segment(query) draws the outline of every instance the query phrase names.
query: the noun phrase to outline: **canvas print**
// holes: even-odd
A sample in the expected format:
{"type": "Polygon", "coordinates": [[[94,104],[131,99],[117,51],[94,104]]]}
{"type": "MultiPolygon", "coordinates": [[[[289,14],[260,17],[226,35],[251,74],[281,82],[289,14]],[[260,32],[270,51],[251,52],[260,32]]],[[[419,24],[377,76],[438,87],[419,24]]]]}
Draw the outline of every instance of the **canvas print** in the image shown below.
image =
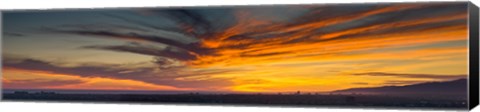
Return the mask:
{"type": "Polygon", "coordinates": [[[85,102],[201,104],[335,107],[425,108],[448,109],[467,109],[468,45],[467,2],[453,2],[433,3],[396,3],[272,5],[187,7],[116,8],[94,9],[36,10],[2,11],[2,95],[3,100],[18,101],[52,101],[85,102]]]}

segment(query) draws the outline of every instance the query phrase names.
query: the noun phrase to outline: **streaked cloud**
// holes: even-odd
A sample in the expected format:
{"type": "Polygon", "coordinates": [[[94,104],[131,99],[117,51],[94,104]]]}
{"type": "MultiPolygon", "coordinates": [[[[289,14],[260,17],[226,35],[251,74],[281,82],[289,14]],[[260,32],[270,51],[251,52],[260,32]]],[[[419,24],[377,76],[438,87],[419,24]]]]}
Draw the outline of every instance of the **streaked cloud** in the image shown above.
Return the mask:
{"type": "Polygon", "coordinates": [[[468,76],[466,75],[448,75],[430,74],[408,74],[396,73],[392,73],[374,72],[370,72],[366,73],[362,73],[352,74],[355,75],[359,75],[376,76],[394,77],[417,78],[421,78],[432,79],[451,80],[463,78],[465,78],[468,76]]]}
{"type": "Polygon", "coordinates": [[[68,85],[84,83],[82,80],[54,80],[36,79],[26,79],[22,80],[18,79],[16,80],[3,80],[3,87],[7,88],[24,89],[38,88],[42,88],[44,89],[52,86],[63,85],[68,85]]]}

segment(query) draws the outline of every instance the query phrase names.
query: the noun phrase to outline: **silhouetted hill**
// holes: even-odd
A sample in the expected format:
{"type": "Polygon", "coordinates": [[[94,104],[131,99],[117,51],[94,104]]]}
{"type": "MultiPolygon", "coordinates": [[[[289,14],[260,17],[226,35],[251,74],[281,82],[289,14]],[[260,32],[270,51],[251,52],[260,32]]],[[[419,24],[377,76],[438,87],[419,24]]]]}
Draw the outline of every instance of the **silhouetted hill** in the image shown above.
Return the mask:
{"type": "Polygon", "coordinates": [[[402,86],[385,86],[381,87],[361,88],[354,88],[342,90],[334,91],[336,93],[370,93],[401,94],[406,94],[404,93],[413,94],[424,94],[428,93],[441,94],[465,94],[466,96],[467,90],[467,79],[459,79],[457,80],[441,82],[429,82],[410,85],[402,86]]]}

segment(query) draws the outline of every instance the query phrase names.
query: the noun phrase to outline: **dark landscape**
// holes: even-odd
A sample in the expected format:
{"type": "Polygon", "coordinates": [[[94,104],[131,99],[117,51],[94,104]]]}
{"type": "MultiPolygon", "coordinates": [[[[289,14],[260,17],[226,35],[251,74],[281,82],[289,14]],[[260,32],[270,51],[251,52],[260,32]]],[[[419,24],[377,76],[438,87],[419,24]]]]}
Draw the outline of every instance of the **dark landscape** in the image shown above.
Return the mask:
{"type": "Polygon", "coordinates": [[[467,84],[468,80],[466,79],[459,79],[455,80],[442,82],[430,82],[415,84],[403,86],[385,86],[381,87],[365,88],[355,88],[343,90],[333,91],[336,93],[371,93],[376,94],[374,93],[393,94],[449,94],[454,95],[456,94],[460,96],[465,96],[468,89],[467,88],[467,84]]]}
{"type": "Polygon", "coordinates": [[[80,102],[125,102],[148,103],[177,103],[200,104],[232,104],[255,105],[261,105],[265,104],[272,105],[310,106],[359,106],[366,107],[370,106],[375,107],[402,107],[425,108],[442,108],[463,109],[467,109],[466,99],[455,96],[427,95],[423,96],[401,96],[379,95],[265,95],[259,94],[255,95],[247,94],[185,94],[163,95],[145,95],[123,94],[51,94],[45,93],[43,94],[4,94],[3,98],[6,100],[40,101],[57,101],[80,102]]]}
{"type": "Polygon", "coordinates": [[[123,102],[146,103],[173,103],[196,104],[223,104],[260,105],[296,106],[323,106],[376,107],[398,107],[421,108],[434,108],[457,109],[466,109],[467,105],[466,94],[454,94],[455,91],[451,88],[458,88],[455,86],[466,87],[463,79],[444,82],[430,82],[398,87],[361,88],[354,89],[350,89],[328,93],[301,93],[300,91],[292,93],[262,94],[243,94],[221,93],[199,93],[195,92],[189,93],[150,94],[143,94],[127,93],[123,94],[93,93],[92,94],[84,93],[79,94],[71,93],[65,94],[48,91],[31,92],[27,90],[24,91],[4,92],[3,99],[8,100],[35,101],[52,101],[85,102],[123,102]],[[436,93],[425,93],[418,89],[426,87],[433,87],[437,88],[436,93]],[[398,94],[388,93],[388,91],[393,91],[398,90],[403,94],[398,94]],[[414,90],[418,93],[409,94],[408,90],[414,90]],[[382,92],[386,92],[371,94],[374,92],[382,92]]]}

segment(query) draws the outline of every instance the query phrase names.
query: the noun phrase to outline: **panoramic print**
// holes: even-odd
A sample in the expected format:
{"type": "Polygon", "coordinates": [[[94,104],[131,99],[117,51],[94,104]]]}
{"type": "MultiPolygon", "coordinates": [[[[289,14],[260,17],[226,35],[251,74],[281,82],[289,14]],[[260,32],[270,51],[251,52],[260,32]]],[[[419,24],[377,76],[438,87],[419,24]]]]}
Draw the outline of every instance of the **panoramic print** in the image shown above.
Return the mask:
{"type": "Polygon", "coordinates": [[[468,44],[467,19],[467,2],[444,3],[337,4],[273,5],[187,7],[133,8],[78,9],[27,10],[7,11],[2,12],[3,29],[2,34],[2,87],[3,100],[22,101],[110,102],[117,103],[154,103],[240,105],[339,107],[431,108],[454,109],[467,109],[468,44]]]}

